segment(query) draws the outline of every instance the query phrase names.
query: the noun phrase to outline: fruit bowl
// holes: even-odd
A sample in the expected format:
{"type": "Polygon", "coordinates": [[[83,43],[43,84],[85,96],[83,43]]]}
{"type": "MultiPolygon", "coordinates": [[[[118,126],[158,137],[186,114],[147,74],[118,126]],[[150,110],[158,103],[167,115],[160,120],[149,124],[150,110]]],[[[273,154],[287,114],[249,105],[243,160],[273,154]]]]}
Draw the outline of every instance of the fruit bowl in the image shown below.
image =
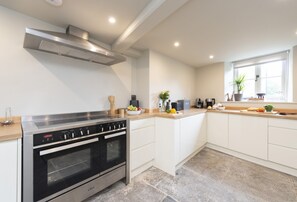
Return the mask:
{"type": "Polygon", "coordinates": [[[137,115],[141,114],[142,110],[136,111],[132,111],[128,110],[126,111],[128,115],[137,115]]]}
{"type": "Polygon", "coordinates": [[[128,106],[126,110],[128,115],[139,115],[142,111],[143,110],[139,107],[136,107],[132,105],[128,106]]]}

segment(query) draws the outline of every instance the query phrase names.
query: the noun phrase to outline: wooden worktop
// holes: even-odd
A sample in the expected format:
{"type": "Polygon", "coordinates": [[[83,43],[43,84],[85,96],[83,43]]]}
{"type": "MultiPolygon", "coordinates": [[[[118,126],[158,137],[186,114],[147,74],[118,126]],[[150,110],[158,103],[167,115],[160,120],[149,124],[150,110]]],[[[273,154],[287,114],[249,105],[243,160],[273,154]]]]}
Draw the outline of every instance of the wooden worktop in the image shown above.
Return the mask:
{"type": "MultiPolygon", "coordinates": [[[[136,120],[149,118],[154,117],[158,117],[174,119],[179,119],[198,114],[203,113],[209,112],[212,113],[224,113],[241,115],[262,117],[286,119],[297,120],[297,115],[282,115],[267,113],[260,112],[246,111],[241,111],[247,108],[240,108],[228,108],[225,110],[210,110],[202,109],[192,108],[189,110],[184,110],[182,111],[178,114],[172,114],[164,112],[159,112],[157,111],[144,113],[139,115],[125,115],[125,118],[127,118],[130,120],[136,120]]],[[[276,111],[282,112],[293,113],[297,112],[297,110],[295,109],[279,109],[276,111]]]]}
{"type": "Polygon", "coordinates": [[[138,115],[125,115],[125,118],[127,118],[131,120],[136,120],[149,118],[154,117],[168,118],[173,119],[179,119],[191,116],[198,114],[204,113],[208,110],[204,109],[200,109],[192,108],[188,110],[183,110],[176,114],[174,114],[163,112],[159,112],[157,111],[145,113],[138,115]]]}
{"type": "MultiPolygon", "coordinates": [[[[226,109],[228,110],[207,110],[208,113],[223,113],[239,115],[252,116],[262,117],[271,118],[288,119],[293,120],[297,120],[297,115],[280,115],[277,113],[273,113],[257,112],[253,111],[237,110],[232,110],[226,109]]],[[[285,112],[290,112],[294,110],[288,110],[285,112]]],[[[283,110],[280,112],[284,112],[283,110]]]]}
{"type": "MultiPolygon", "coordinates": [[[[21,117],[13,117],[13,119],[14,123],[10,125],[3,125],[5,126],[0,125],[0,142],[22,138],[21,117]]],[[[5,118],[0,118],[1,123],[4,119],[5,118]]]]}

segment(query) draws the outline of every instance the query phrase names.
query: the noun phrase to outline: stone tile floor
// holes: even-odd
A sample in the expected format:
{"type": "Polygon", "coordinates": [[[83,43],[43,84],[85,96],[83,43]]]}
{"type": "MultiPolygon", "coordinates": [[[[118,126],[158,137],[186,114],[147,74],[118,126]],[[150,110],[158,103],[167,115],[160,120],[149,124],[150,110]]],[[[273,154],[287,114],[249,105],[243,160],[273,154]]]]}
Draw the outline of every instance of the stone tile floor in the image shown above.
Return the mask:
{"type": "Polygon", "coordinates": [[[247,201],[288,202],[297,202],[297,178],[292,176],[275,171],[237,158],[211,149],[205,148],[185,164],[177,171],[177,175],[173,177],[156,168],[152,168],[136,177],[132,181],[128,186],[121,182],[117,183],[86,200],[86,202],[129,202],[174,202],[178,201],[183,202],[208,202],[212,201],[223,202],[227,202],[238,201],[243,202],[247,201]]]}

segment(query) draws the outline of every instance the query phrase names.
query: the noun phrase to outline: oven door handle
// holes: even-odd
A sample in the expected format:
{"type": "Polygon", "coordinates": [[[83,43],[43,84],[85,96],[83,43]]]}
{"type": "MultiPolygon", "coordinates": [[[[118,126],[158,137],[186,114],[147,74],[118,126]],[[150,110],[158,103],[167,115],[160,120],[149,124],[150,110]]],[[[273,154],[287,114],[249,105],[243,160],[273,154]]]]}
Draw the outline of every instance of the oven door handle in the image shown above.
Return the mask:
{"type": "Polygon", "coordinates": [[[109,139],[115,137],[121,136],[126,134],[126,132],[124,131],[116,133],[113,134],[107,135],[106,136],[105,134],[104,139],[109,139]]]}
{"type": "Polygon", "coordinates": [[[99,140],[98,138],[92,138],[94,139],[90,139],[85,141],[78,142],[71,144],[62,146],[49,149],[40,151],[40,156],[42,156],[53,153],[61,151],[72,148],[88,144],[96,142],[100,141],[99,140]]]}

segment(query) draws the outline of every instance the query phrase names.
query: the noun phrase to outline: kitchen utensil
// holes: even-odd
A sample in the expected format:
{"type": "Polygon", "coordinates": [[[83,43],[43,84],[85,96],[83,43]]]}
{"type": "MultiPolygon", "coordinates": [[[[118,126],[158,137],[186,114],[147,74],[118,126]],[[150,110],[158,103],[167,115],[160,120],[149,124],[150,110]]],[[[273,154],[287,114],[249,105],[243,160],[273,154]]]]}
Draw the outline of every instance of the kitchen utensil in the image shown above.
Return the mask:
{"type": "Polygon", "coordinates": [[[136,107],[139,107],[139,100],[136,100],[136,95],[131,95],[130,105],[132,105],[136,107]]]}
{"type": "Polygon", "coordinates": [[[3,125],[8,125],[13,124],[12,116],[11,111],[11,107],[7,107],[5,110],[5,118],[3,122],[0,122],[2,126],[3,125]]]}
{"type": "Polygon", "coordinates": [[[119,113],[120,117],[124,117],[125,111],[124,107],[123,109],[122,107],[120,110],[119,108],[119,113]]]}
{"type": "Polygon", "coordinates": [[[115,96],[108,96],[108,99],[110,103],[110,115],[115,115],[115,96]]]}

